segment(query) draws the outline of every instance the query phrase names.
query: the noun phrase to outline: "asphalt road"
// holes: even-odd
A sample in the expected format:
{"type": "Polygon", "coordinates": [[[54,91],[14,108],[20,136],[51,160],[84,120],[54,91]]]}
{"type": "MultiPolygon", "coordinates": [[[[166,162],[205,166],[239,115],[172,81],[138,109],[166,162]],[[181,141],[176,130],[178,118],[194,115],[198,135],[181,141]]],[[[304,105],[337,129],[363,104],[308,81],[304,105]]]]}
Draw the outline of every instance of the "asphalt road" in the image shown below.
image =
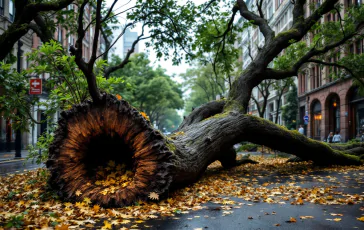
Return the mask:
{"type": "Polygon", "coordinates": [[[361,205],[324,205],[310,204],[297,206],[288,204],[283,205],[262,203],[258,203],[251,206],[247,206],[237,209],[230,209],[234,212],[230,215],[222,216],[222,210],[215,210],[220,206],[209,203],[205,206],[209,209],[188,213],[190,214],[182,214],[175,216],[180,219],[165,218],[160,220],[147,221],[145,224],[152,226],[150,229],[209,229],[224,230],[247,229],[364,229],[364,222],[360,222],[356,218],[361,216],[364,211],[360,211],[361,205]],[[330,213],[339,213],[344,215],[339,222],[332,221],[335,217],[330,215],[330,213]],[[291,216],[297,219],[297,223],[287,223],[291,216]],[[299,216],[312,216],[315,218],[301,220],[299,216]],[[253,219],[248,219],[249,216],[253,219]]]}
{"type": "MultiPolygon", "coordinates": [[[[229,197],[237,203],[241,203],[240,207],[233,205],[222,206],[221,204],[208,203],[202,206],[206,208],[198,211],[191,211],[187,214],[178,214],[174,217],[161,217],[158,219],[149,220],[138,227],[142,229],[148,225],[148,229],[183,230],[187,229],[198,230],[209,230],[213,229],[219,230],[252,229],[256,230],[261,229],[320,229],[364,229],[364,223],[356,219],[364,216],[364,204],[359,202],[352,205],[327,205],[315,204],[307,202],[303,205],[292,205],[288,202],[285,204],[271,204],[263,202],[256,203],[237,198],[229,197]],[[301,216],[311,216],[314,218],[306,219],[300,219],[301,216]],[[228,207],[230,214],[226,214],[224,207],[228,207]],[[291,217],[295,218],[297,222],[289,222],[291,217]],[[331,214],[339,214],[343,216],[334,216],[331,214]],[[341,219],[335,222],[335,218],[341,219]]],[[[294,182],[302,188],[309,188],[336,185],[335,191],[351,194],[364,194],[364,181],[361,177],[363,171],[351,171],[343,173],[322,171],[311,172],[309,177],[297,178],[294,182]],[[318,181],[316,177],[326,179],[323,181],[318,181]],[[334,181],[330,181],[330,178],[338,178],[334,181]]],[[[289,175],[283,176],[276,174],[258,178],[258,185],[268,181],[277,182],[273,186],[279,186],[291,181],[289,175]]]]}
{"type": "Polygon", "coordinates": [[[34,164],[25,160],[14,160],[10,161],[6,161],[0,162],[0,176],[4,176],[8,174],[21,173],[25,171],[23,170],[31,170],[42,167],[42,165],[34,164]]]}

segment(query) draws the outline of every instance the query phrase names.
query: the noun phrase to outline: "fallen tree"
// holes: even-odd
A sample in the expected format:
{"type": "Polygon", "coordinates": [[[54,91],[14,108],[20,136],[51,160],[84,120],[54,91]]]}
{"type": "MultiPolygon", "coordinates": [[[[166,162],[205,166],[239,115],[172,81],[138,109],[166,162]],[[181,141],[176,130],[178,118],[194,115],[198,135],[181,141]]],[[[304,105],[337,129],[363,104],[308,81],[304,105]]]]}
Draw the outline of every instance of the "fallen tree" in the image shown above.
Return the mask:
{"type": "MultiPolygon", "coordinates": [[[[341,148],[307,138],[295,131],[290,131],[269,121],[246,114],[252,89],[265,79],[282,79],[295,76],[302,65],[310,61],[312,57],[322,54],[343,44],[355,36],[356,32],[348,33],[340,40],[319,49],[314,47],[287,70],[278,70],[267,68],[268,64],[284,49],[292,44],[292,40],[299,41],[322,16],[333,9],[337,1],[327,0],[308,17],[304,19],[304,0],[294,1],[294,22],[291,30],[276,35],[262,15],[257,15],[249,11],[244,1],[238,0],[233,8],[233,19],[238,11],[243,17],[259,27],[265,38],[266,43],[259,51],[257,56],[243,73],[234,81],[228,99],[208,103],[194,110],[184,121],[175,133],[168,137],[153,129],[145,117],[123,100],[119,100],[113,96],[100,93],[96,83],[96,78],[93,70],[96,58],[96,47],[94,47],[90,60],[86,63],[82,56],[82,40],[85,34],[83,27],[83,10],[88,1],[85,0],[80,8],[77,46],[71,46],[70,50],[77,64],[86,77],[91,100],[82,104],[73,106],[71,110],[63,112],[54,141],[49,150],[49,158],[47,165],[51,173],[49,183],[64,199],[81,200],[87,197],[96,203],[106,206],[115,206],[128,205],[139,199],[146,199],[151,193],[164,194],[171,188],[187,185],[198,180],[210,163],[219,160],[226,169],[245,163],[255,163],[249,159],[237,160],[233,145],[242,141],[247,141],[295,155],[304,160],[311,160],[318,165],[357,165],[362,164],[360,158],[364,153],[364,149],[357,146],[341,148]],[[122,164],[131,171],[131,182],[105,189],[106,185],[97,181],[97,167],[106,165],[110,160],[122,164]]],[[[97,2],[96,10],[94,44],[97,44],[101,22],[101,0],[97,2]]],[[[119,66],[110,69],[123,68],[119,66]]],[[[231,30],[230,23],[227,31],[231,30]]],[[[358,29],[362,24],[357,24],[358,29]]]]}

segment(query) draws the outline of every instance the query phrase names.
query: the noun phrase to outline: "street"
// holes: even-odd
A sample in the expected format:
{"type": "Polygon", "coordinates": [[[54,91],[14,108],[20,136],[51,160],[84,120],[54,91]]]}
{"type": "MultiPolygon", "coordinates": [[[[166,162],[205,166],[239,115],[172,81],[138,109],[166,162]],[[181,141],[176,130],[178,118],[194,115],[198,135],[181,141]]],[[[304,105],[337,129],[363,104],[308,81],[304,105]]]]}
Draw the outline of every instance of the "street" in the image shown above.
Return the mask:
{"type": "Polygon", "coordinates": [[[22,173],[25,170],[30,170],[42,167],[42,165],[34,164],[29,161],[23,160],[13,160],[9,161],[6,161],[0,162],[0,176],[4,176],[8,174],[22,173]]]}

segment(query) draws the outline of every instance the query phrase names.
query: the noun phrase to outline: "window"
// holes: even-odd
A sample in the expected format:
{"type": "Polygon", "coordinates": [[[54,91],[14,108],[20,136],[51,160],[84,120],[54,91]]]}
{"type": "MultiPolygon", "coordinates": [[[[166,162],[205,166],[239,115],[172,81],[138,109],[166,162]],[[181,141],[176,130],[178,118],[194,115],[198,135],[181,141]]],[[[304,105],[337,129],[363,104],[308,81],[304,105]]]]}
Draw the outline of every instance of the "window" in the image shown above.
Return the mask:
{"type": "Polygon", "coordinates": [[[72,35],[69,35],[68,38],[68,43],[69,47],[70,45],[74,45],[73,42],[73,40],[72,35]]]}
{"type": "Polygon", "coordinates": [[[73,10],[74,8],[73,4],[71,4],[67,6],[67,10],[73,10]]]}
{"type": "Polygon", "coordinates": [[[13,21],[14,19],[15,14],[15,10],[13,0],[10,0],[9,3],[9,17],[10,21],[13,21]]]}
{"type": "Polygon", "coordinates": [[[275,1],[276,5],[276,9],[278,9],[281,4],[282,4],[284,0],[277,0],[275,1]]]}
{"type": "Polygon", "coordinates": [[[349,47],[349,52],[350,54],[354,54],[354,44],[351,44],[349,47]]]}
{"type": "Polygon", "coordinates": [[[273,15],[273,7],[271,3],[267,8],[267,19],[269,20],[273,15]]]}
{"type": "Polygon", "coordinates": [[[327,21],[330,22],[331,20],[331,16],[330,12],[327,16],[327,21]]]}
{"type": "Polygon", "coordinates": [[[58,28],[58,41],[62,44],[64,43],[62,42],[63,40],[62,28],[58,28]]]}
{"type": "Polygon", "coordinates": [[[356,6],[360,6],[362,4],[362,0],[356,0],[355,2],[356,6]]]}
{"type": "Polygon", "coordinates": [[[357,40],[359,41],[356,41],[356,54],[360,54],[361,52],[361,47],[362,49],[361,44],[361,40],[357,40]]]}
{"type": "Polygon", "coordinates": [[[4,15],[4,10],[5,2],[4,1],[6,0],[0,0],[0,15],[4,15]]]}

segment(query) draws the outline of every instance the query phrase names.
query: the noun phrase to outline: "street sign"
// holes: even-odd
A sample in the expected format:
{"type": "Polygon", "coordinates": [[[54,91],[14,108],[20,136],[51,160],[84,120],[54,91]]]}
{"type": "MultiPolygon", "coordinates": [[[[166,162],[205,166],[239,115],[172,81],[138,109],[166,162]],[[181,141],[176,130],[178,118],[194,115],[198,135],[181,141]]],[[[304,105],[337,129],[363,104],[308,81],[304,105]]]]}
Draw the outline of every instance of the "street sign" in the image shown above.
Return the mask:
{"type": "Polygon", "coordinates": [[[30,79],[29,82],[30,85],[29,94],[33,95],[37,95],[42,94],[42,79],[30,79]]]}
{"type": "Polygon", "coordinates": [[[305,115],[307,116],[304,116],[304,121],[307,122],[309,121],[309,116],[305,115]]]}

